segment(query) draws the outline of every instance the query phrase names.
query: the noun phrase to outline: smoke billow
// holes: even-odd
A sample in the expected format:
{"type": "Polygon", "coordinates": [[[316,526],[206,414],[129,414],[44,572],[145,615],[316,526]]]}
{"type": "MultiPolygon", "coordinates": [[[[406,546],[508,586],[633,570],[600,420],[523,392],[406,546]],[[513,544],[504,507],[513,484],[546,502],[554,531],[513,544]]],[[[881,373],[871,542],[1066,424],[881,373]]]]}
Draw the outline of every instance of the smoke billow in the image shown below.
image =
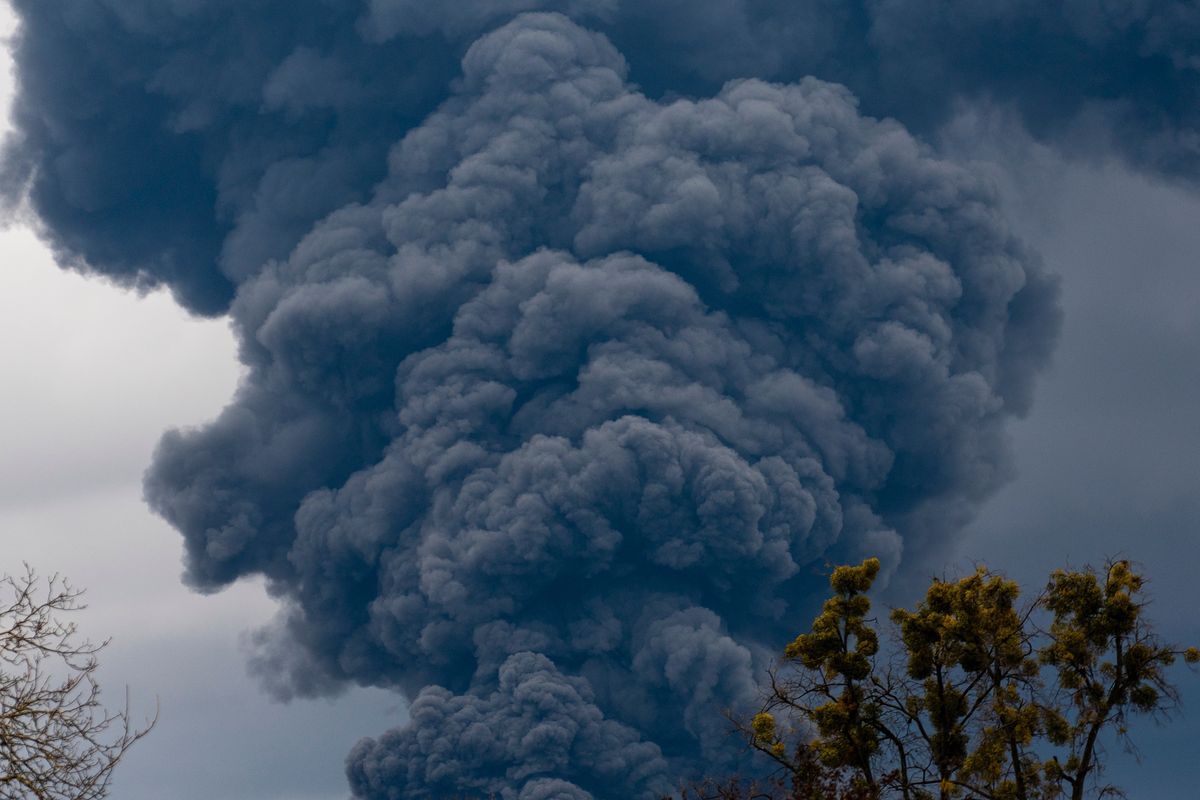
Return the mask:
{"type": "Polygon", "coordinates": [[[874,116],[890,115],[922,133],[932,133],[964,104],[982,102],[1010,109],[1038,136],[1057,142],[1069,153],[1117,153],[1134,165],[1193,183],[1200,175],[1200,5],[1182,0],[963,3],[937,0],[480,0],[440,4],[407,0],[11,0],[22,19],[15,46],[20,88],[13,114],[17,135],[8,142],[0,175],[0,196],[28,199],[63,261],[144,288],[165,284],[194,313],[224,312],[239,285],[266,261],[283,258],[316,221],[351,202],[364,202],[383,176],[387,148],[447,97],[462,55],[478,35],[523,11],[558,11],[605,33],[631,63],[631,79],[651,97],[711,96],[730,78],[793,81],[809,75],[847,85],[874,116]]]}
{"type": "MultiPolygon", "coordinates": [[[[642,94],[612,40],[566,15],[604,28],[620,42],[641,14],[668,14],[673,3],[650,4],[627,19],[616,1],[430,4],[375,0],[364,11],[343,3],[35,2],[21,5],[19,135],[8,151],[10,193],[20,184],[62,254],[136,285],[168,284],[193,311],[229,310],[248,372],[234,400],[211,425],[165,435],[145,480],[148,502],[184,535],[188,581],[205,592],[260,573],[285,606],[277,625],[256,635],[255,667],[279,696],[322,694],[350,682],[395,687],[411,699],[411,724],[358,744],[346,767],[359,798],[420,798],[493,793],[512,800],[654,797],[701,762],[719,768],[730,748],[719,709],[753,704],[762,669],[802,615],[822,559],[880,555],[889,568],[942,547],[1005,476],[1004,421],[1024,411],[1058,325],[1055,285],[1005,227],[988,183],[936,157],[897,122],[864,116],[848,89],[808,77],[788,85],[735,79],[701,100],[642,94]],[[68,71],[53,58],[78,46],[83,59],[68,71]],[[462,37],[461,63],[447,55],[462,37]]],[[[703,15],[689,14],[656,59],[712,34],[703,15]]],[[[720,63],[749,70],[772,50],[749,46],[720,63]]],[[[681,58],[653,74],[717,77],[681,58]]],[[[740,2],[710,4],[750,26],[740,2]]],[[[803,13],[777,34],[805,28],[803,13]]],[[[828,24],[817,4],[804,14],[828,24]]]]}

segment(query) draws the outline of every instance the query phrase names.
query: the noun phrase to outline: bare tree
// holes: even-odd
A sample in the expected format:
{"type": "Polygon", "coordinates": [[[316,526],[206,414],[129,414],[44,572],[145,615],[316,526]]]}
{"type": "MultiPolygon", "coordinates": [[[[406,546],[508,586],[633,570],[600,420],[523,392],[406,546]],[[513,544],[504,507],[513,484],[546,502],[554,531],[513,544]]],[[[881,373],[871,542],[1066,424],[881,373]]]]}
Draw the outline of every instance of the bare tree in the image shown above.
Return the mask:
{"type": "Polygon", "coordinates": [[[107,797],[113,771],[130,747],[148,733],[157,720],[157,713],[141,727],[134,726],[130,720],[128,690],[122,710],[112,711],[102,705],[97,681],[98,655],[109,642],[94,643],[78,636],[75,623],[63,618],[86,607],[80,601],[83,592],[56,574],[42,580],[27,564],[22,574],[0,576],[0,800],[94,800],[107,797]]]}

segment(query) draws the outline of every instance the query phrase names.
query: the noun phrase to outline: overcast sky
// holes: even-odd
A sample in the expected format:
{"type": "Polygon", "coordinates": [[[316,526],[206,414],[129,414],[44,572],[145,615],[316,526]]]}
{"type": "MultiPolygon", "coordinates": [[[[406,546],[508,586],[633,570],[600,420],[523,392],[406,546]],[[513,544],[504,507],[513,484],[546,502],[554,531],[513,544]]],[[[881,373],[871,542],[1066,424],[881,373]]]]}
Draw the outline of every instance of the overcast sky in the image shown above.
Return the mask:
{"type": "MultiPolygon", "coordinates": [[[[140,478],[163,429],[200,423],[218,412],[236,385],[239,369],[226,322],[191,320],[163,293],[142,297],[58,269],[28,231],[17,228],[0,233],[0,372],[4,381],[0,434],[0,542],[8,571],[27,561],[45,572],[58,570],[86,589],[91,607],[80,623],[93,637],[114,637],[103,663],[105,683],[114,702],[128,683],[137,709],[151,711],[157,696],[162,710],[159,729],[133,751],[118,776],[115,797],[232,800],[342,797],[341,758],[358,736],[398,724],[404,718],[399,698],[380,692],[355,692],[333,701],[272,704],[245,675],[238,635],[271,617],[274,608],[258,584],[242,583],[214,597],[194,596],[179,583],[179,537],[142,505],[140,478]]],[[[1051,565],[1098,563],[1108,556],[1125,555],[1143,564],[1158,601],[1152,611],[1167,638],[1200,644],[1200,596],[1197,577],[1200,484],[1200,198],[1107,163],[1067,164],[1043,150],[974,128],[947,137],[958,156],[991,159],[1020,232],[1063,278],[1066,325],[1051,369],[1042,377],[1032,415],[1012,427],[1017,478],[987,506],[959,548],[959,567],[977,559],[1035,585],[1051,565]]],[[[1200,781],[1200,762],[1193,756],[1200,731],[1200,681],[1180,670],[1187,707],[1170,727],[1143,730],[1144,764],[1121,758],[1116,770],[1134,798],[1182,796],[1200,781]]]]}
{"type": "MultiPolygon", "coordinates": [[[[960,549],[964,559],[979,559],[1036,587],[1051,565],[1101,564],[1106,557],[1125,556],[1143,564],[1155,602],[1150,613],[1168,640],[1200,643],[1200,592],[1197,588],[1200,520],[1200,282],[1200,199],[1109,165],[1052,169],[1041,183],[1055,200],[1043,217],[1021,212],[1021,196],[1012,197],[1013,215],[1024,218],[1024,233],[1063,277],[1066,323],[1052,369],[1042,380],[1032,416],[1013,427],[1019,477],[986,506],[960,549]]],[[[1180,667],[1185,708],[1170,726],[1144,725],[1140,736],[1144,761],[1140,769],[1131,759],[1120,759],[1120,782],[1134,798],[1185,797],[1200,781],[1200,762],[1195,756],[1200,729],[1200,679],[1180,667]]]]}

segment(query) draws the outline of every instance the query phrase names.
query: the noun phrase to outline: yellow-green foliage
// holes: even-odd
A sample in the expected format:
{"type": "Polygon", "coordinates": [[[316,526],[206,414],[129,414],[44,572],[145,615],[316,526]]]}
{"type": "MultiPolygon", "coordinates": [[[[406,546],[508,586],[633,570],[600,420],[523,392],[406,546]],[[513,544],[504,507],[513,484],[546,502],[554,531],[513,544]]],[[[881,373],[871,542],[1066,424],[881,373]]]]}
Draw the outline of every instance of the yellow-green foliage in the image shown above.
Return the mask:
{"type": "Polygon", "coordinates": [[[776,723],[773,715],[767,712],[760,712],[753,718],[751,726],[752,745],[769,753],[779,759],[786,754],[786,745],[780,737],[776,727],[776,723]]]}
{"type": "Polygon", "coordinates": [[[1056,570],[1051,577],[1043,604],[1053,615],[1048,640],[1038,651],[1042,663],[1052,668],[1058,685],[1066,692],[1067,701],[1044,709],[1044,727],[1048,740],[1067,749],[1066,758],[1047,761],[1046,773],[1069,789],[1071,798],[1082,798],[1085,783],[1099,769],[1096,743],[1101,730],[1110,729],[1120,737],[1128,736],[1127,716],[1130,712],[1151,713],[1169,709],[1177,700],[1176,688],[1166,679],[1165,669],[1181,655],[1188,664],[1200,662],[1200,653],[1194,648],[1179,650],[1157,638],[1145,617],[1144,578],[1133,571],[1129,561],[1112,561],[1102,575],[1089,567],[1081,571],[1056,570]]]}
{"type": "Polygon", "coordinates": [[[1181,656],[1188,664],[1200,664],[1200,648],[1177,649],[1157,638],[1145,617],[1144,580],[1127,561],[1112,561],[1102,574],[1091,569],[1055,571],[1041,596],[1022,604],[1019,585],[982,567],[958,580],[934,580],[916,607],[891,611],[900,661],[880,660],[880,640],[872,621],[869,593],[881,566],[876,558],[854,566],[838,566],[830,576],[831,595],[809,629],[785,647],[786,674],[774,682],[766,710],[754,717],[748,731],[751,744],[791,770],[795,780],[811,781],[814,763],[845,775],[863,798],[899,797],[908,800],[988,798],[995,800],[1077,800],[1104,789],[1095,780],[1101,765],[1096,743],[1102,730],[1127,735],[1126,714],[1167,710],[1177,698],[1164,670],[1181,656]],[[783,711],[815,727],[815,737],[804,743],[783,732],[798,727],[778,718],[783,711]]]}
{"type": "Polygon", "coordinates": [[[818,736],[814,744],[821,761],[832,767],[849,766],[869,771],[869,761],[878,746],[877,724],[879,708],[869,700],[861,684],[872,672],[872,659],[878,651],[878,636],[865,618],[872,606],[866,594],[880,570],[880,560],[871,557],[858,566],[839,566],[831,573],[830,582],[835,594],[825,602],[809,633],[798,636],[785,650],[785,657],[820,675],[820,694],[825,701],[808,708],[807,715],[817,728],[818,736]]]}
{"type": "MultiPolygon", "coordinates": [[[[897,608],[890,616],[898,628],[906,656],[907,675],[914,680],[906,699],[909,713],[926,726],[928,753],[944,785],[955,775],[987,787],[992,795],[1002,795],[1009,790],[1005,773],[1014,740],[1026,745],[1038,720],[1037,711],[1023,700],[1017,686],[1037,671],[1037,663],[1027,657],[1025,623],[1017,608],[1019,585],[980,566],[973,574],[956,581],[934,580],[921,603],[912,611],[897,608]]],[[[939,785],[941,796],[953,797],[963,793],[960,786],[939,785]]]]}
{"type": "Polygon", "coordinates": [[[821,614],[814,620],[811,632],[799,636],[785,648],[785,658],[799,661],[807,669],[822,670],[830,679],[840,676],[859,681],[869,674],[871,666],[870,658],[878,651],[878,638],[875,632],[865,621],[871,605],[865,594],[870,588],[880,568],[879,560],[871,557],[857,567],[845,566],[836,567],[829,581],[836,594],[824,603],[821,614]]]}

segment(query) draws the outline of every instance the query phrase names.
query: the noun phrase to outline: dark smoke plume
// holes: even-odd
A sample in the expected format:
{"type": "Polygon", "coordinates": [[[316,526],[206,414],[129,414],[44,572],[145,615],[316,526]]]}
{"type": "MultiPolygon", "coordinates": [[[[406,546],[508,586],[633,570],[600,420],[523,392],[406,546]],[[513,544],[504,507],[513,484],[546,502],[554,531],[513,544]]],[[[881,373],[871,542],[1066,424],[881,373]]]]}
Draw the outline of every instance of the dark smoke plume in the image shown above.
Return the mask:
{"type": "MultiPolygon", "coordinates": [[[[823,559],[881,555],[889,568],[942,547],[1006,475],[1003,423],[1025,410],[1058,326],[1055,285],[1005,227],[988,183],[935,157],[898,123],[862,115],[847,89],[811,78],[788,84],[735,80],[703,100],[640,94],[611,40],[558,13],[511,14],[547,6],[621,33],[629,24],[615,2],[423,4],[377,0],[352,13],[344,3],[23,3],[21,134],[8,157],[60,250],[134,283],[166,282],[192,310],[229,308],[248,373],[232,404],[210,426],[165,435],[146,478],[147,500],[185,536],[188,581],[206,591],[261,573],[286,607],[276,627],[258,634],[255,666],[278,695],[324,694],[350,682],[396,687],[411,699],[411,725],[359,743],[347,761],[351,787],[359,798],[428,798],[494,792],[510,800],[655,797],[701,763],[719,767],[730,748],[719,709],[753,704],[761,671],[803,614],[823,559]],[[445,41],[494,25],[449,67],[445,41]],[[77,45],[87,66],[67,73],[50,56],[77,45]]],[[[669,68],[708,79],[682,59],[669,68]]]]}
{"type": "Polygon", "coordinates": [[[961,2],[944,0],[340,0],[12,0],[23,22],[15,43],[20,89],[14,113],[17,134],[6,147],[0,190],[10,203],[26,195],[63,261],[143,288],[166,284],[193,313],[223,313],[240,283],[257,272],[265,261],[284,258],[315,222],[348,203],[368,200],[372,186],[384,177],[385,150],[447,96],[465,50],[478,35],[527,10],[557,11],[605,33],[631,63],[631,79],[651,97],[710,96],[731,78],[794,81],[809,75],[848,85],[872,116],[892,116],[921,133],[932,133],[965,103],[983,102],[1015,111],[1031,131],[1073,154],[1115,153],[1137,166],[1192,183],[1200,176],[1200,5],[1190,0],[1102,0],[961,2]]]}

